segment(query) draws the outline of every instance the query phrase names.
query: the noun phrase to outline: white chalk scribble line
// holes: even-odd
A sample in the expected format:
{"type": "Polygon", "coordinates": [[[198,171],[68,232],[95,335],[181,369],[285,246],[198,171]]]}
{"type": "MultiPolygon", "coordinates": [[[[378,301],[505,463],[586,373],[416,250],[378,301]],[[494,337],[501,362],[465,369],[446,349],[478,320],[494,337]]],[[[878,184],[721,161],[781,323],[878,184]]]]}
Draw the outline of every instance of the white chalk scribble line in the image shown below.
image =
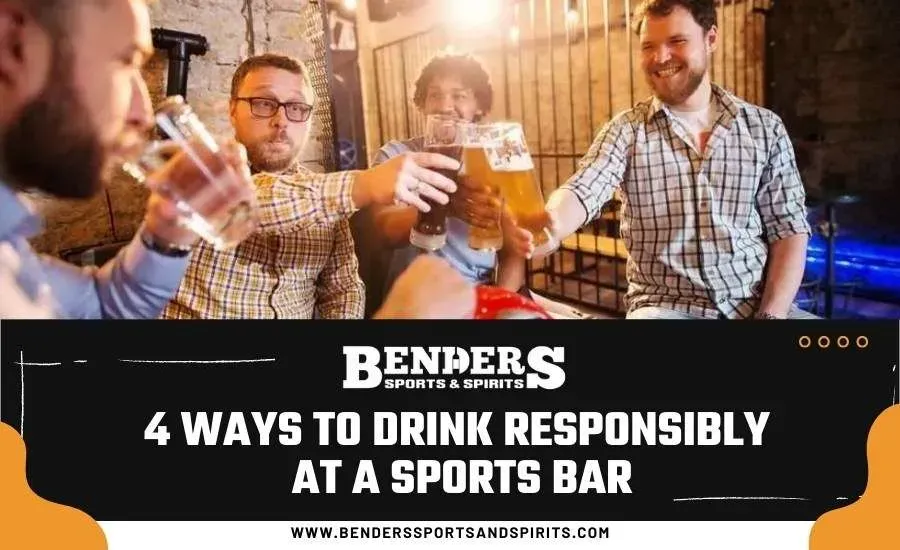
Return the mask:
{"type": "Polygon", "coordinates": [[[125,359],[120,359],[119,362],[142,364],[239,364],[252,363],[275,362],[275,358],[263,358],[261,359],[222,360],[147,360],[125,359]]]}
{"type": "Polygon", "coordinates": [[[722,500],[785,500],[808,501],[812,499],[805,497],[790,497],[768,496],[717,496],[715,497],[697,497],[675,498],[672,500],[676,502],[691,501],[722,500]]]}
{"type": "Polygon", "coordinates": [[[893,393],[892,399],[892,403],[896,404],[900,404],[900,395],[898,395],[898,391],[900,391],[900,371],[898,371],[898,366],[896,363],[893,367],[893,371],[897,376],[897,382],[892,393],[893,393]]]}
{"type": "Polygon", "coordinates": [[[20,426],[20,434],[23,439],[24,437],[24,423],[25,401],[25,393],[24,370],[25,363],[24,360],[24,352],[20,349],[20,370],[21,382],[20,403],[21,407],[20,426]]]}

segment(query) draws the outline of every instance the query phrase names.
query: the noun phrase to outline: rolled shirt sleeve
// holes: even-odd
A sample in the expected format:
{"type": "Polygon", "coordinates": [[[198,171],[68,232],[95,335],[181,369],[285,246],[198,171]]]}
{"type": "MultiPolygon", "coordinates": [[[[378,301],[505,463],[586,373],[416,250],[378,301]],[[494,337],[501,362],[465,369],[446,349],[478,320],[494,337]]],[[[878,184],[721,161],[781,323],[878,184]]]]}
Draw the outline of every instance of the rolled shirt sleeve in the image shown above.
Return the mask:
{"type": "Polygon", "coordinates": [[[620,115],[609,122],[599,131],[585,156],[580,160],[578,170],[560,187],[570,191],[576,195],[586,210],[585,224],[597,217],[602,206],[612,198],[613,194],[623,180],[627,167],[628,150],[633,134],[633,129],[624,116],[620,115]]]}
{"type": "Polygon", "coordinates": [[[806,196],[795,158],[793,147],[780,119],[775,127],[775,138],[769,153],[768,161],[762,175],[756,197],[757,205],[765,231],[766,239],[769,243],[795,235],[812,233],[808,222],[805,204],[806,196]]]}

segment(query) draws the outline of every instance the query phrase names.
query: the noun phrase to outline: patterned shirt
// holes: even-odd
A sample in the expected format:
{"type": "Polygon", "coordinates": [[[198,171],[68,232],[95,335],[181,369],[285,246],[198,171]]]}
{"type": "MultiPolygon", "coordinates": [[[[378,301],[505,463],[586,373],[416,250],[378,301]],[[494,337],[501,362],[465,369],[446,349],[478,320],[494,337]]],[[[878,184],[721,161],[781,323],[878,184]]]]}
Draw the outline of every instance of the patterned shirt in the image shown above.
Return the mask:
{"type": "Polygon", "coordinates": [[[314,316],[333,319],[363,318],[365,289],[358,273],[358,265],[348,219],[355,210],[351,196],[352,183],[356,172],[316,174],[301,167],[284,174],[259,173],[254,176],[260,208],[260,225],[256,232],[232,250],[218,251],[205,243],[198,245],[178,293],[163,313],[163,318],[173,319],[198,318],[266,319],[275,318],[308,319],[314,316]]]}
{"type": "Polygon", "coordinates": [[[687,130],[667,107],[654,97],[615,117],[600,131],[577,171],[562,187],[571,191],[580,199],[588,215],[586,222],[598,216],[601,207],[618,188],[623,198],[622,236],[630,255],[626,267],[629,285],[625,300],[630,312],[642,306],[659,306],[711,318],[750,318],[759,306],[769,244],[789,236],[811,233],[805,210],[805,193],[796,164],[793,149],[781,119],[773,112],[747,103],[713,84],[712,104],[718,115],[703,153],[698,153],[687,130]]]}

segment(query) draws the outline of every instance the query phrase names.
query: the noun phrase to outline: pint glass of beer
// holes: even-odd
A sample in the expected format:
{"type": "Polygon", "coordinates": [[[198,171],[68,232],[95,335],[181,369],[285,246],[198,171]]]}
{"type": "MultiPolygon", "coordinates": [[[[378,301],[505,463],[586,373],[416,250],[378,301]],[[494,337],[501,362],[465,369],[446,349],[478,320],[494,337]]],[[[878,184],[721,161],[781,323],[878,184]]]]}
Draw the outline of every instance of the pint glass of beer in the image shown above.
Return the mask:
{"type": "MultiPolygon", "coordinates": [[[[445,115],[428,115],[426,122],[424,140],[425,151],[442,154],[460,162],[462,154],[463,134],[463,124],[457,117],[445,115]]],[[[450,203],[444,206],[422,195],[423,200],[431,207],[429,212],[418,212],[417,220],[410,233],[410,243],[420,248],[430,251],[438,250],[446,244],[447,234],[447,217],[450,203]]],[[[432,169],[437,172],[457,183],[458,171],[454,170],[432,169]]]]}
{"type": "MultiPolygon", "coordinates": [[[[497,130],[492,124],[469,124],[466,126],[461,177],[488,188],[491,195],[502,198],[499,182],[492,175],[485,151],[485,146],[492,141],[497,130]]],[[[487,250],[496,251],[501,249],[503,245],[503,237],[499,213],[494,220],[483,220],[483,225],[477,226],[470,224],[468,246],[475,250],[487,250]]]]}
{"type": "Polygon", "coordinates": [[[466,156],[466,173],[474,172],[473,176],[490,185],[498,188],[506,207],[519,225],[532,233],[536,248],[547,244],[551,238],[542,192],[534,171],[534,164],[527,147],[521,124],[514,122],[498,122],[482,126],[477,132],[482,155],[475,154],[473,145],[472,164],[466,156]]]}

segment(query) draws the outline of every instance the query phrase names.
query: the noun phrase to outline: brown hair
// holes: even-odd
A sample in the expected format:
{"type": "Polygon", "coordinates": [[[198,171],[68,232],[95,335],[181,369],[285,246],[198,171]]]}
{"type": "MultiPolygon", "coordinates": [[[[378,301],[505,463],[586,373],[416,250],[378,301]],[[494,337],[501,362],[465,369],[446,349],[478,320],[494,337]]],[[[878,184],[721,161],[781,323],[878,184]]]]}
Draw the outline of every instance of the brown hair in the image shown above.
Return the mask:
{"type": "Polygon", "coordinates": [[[237,97],[241,86],[244,80],[249,73],[255,70],[268,67],[284,70],[302,76],[305,84],[312,93],[313,89],[307,68],[300,60],[289,56],[278,54],[266,53],[247,58],[237,68],[232,78],[231,91],[232,100],[237,97]]]}
{"type": "MultiPolygon", "coordinates": [[[[110,0],[26,0],[24,4],[25,8],[36,21],[48,31],[53,40],[67,39],[70,31],[69,13],[73,8],[90,3],[105,6],[110,0]]],[[[144,0],[147,5],[153,4],[157,0],[144,0]]]]}
{"type": "Polygon", "coordinates": [[[483,112],[490,112],[493,101],[493,90],[489,75],[482,63],[470,54],[437,54],[427,63],[420,73],[415,85],[413,100],[415,105],[422,109],[424,105],[428,86],[436,77],[450,74],[458,76],[465,87],[472,89],[479,107],[483,112]]]}
{"type": "Polygon", "coordinates": [[[700,25],[704,32],[709,31],[717,22],[717,14],[714,0],[644,0],[635,11],[634,18],[634,29],[636,33],[640,32],[643,21],[647,15],[660,17],[669,15],[675,7],[681,7],[690,12],[694,20],[700,25]]]}

